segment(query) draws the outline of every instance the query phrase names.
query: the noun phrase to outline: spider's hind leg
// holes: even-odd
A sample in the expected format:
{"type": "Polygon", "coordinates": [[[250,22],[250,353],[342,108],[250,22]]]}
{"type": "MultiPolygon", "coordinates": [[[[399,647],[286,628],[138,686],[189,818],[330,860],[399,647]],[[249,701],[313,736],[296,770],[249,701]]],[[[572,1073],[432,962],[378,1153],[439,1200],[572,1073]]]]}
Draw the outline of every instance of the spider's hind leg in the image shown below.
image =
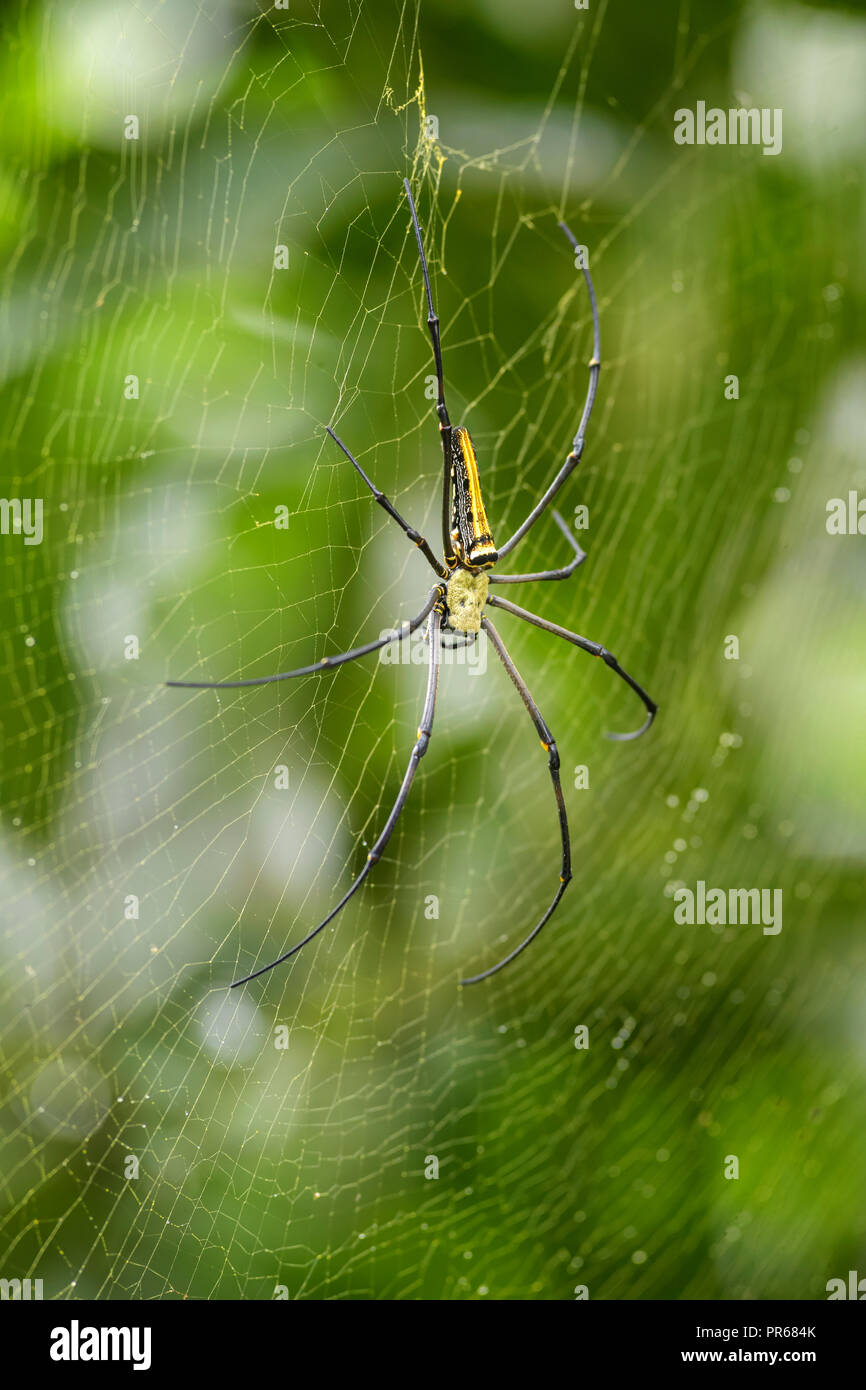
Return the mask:
{"type": "Polygon", "coordinates": [[[437,396],[436,409],[443,451],[442,524],[443,549],[447,567],[452,568],[456,558],[451,536],[450,519],[452,426],[446,404],[442,358],[440,321],[434,305],[425,251],[417,212],[408,179],[404,179],[403,184],[410,210],[422,272],[428,309],[427,322],[432,344],[437,382],[437,396]]]}
{"type": "Polygon", "coordinates": [[[574,534],[558,511],[554,509],[552,514],[559,528],[575,552],[575,558],[566,565],[558,569],[524,574],[490,575],[489,584],[514,583],[536,581],[564,580],[570,577],[587,558],[587,553],[583,550],[574,534]]]}
{"type": "Polygon", "coordinates": [[[588,291],[593,325],[593,354],[589,364],[589,381],[583,409],[571,449],[562,466],[542,497],[519,528],[499,549],[500,558],[509,553],[541,516],[567,479],[579,464],[583,455],[588,427],[596,396],[601,365],[601,338],[597,302],[592,278],[584,258],[579,254],[581,249],[577,239],[566,224],[560,220],[558,225],[576,252],[576,266],[582,271],[588,291]]]}
{"type": "Polygon", "coordinates": [[[425,557],[440,579],[448,577],[448,570],[436,557],[426,539],[402,517],[385,493],[377,488],[343,442],[330,427],[326,426],[327,432],[351,463],[377,502],[397,523],[406,535],[418,548],[425,557]]]}

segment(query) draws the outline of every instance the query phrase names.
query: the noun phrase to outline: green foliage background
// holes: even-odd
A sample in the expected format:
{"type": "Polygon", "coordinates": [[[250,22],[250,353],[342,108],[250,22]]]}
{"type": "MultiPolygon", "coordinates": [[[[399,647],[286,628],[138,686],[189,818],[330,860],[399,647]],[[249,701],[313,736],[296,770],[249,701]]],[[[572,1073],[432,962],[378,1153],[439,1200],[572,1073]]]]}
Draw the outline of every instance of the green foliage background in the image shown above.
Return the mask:
{"type": "MultiPolygon", "coordinates": [[[[591,1298],[824,1298],[827,1279],[866,1267],[864,1216],[864,538],[826,534],[826,501],[865,487],[862,227],[866,24],[862,8],[675,4],[486,0],[261,9],[242,0],[131,6],[45,0],[5,11],[0,63],[0,294],[3,496],[44,498],[44,543],[2,536],[2,1131],[0,1135],[0,1273],[43,1278],[46,1298],[317,1298],[571,1298],[585,1284],[591,1298]],[[335,676],[218,695],[163,689],[166,677],[262,675],[345,649],[419,609],[429,575],[323,434],[331,422],[405,514],[436,538],[439,452],[425,381],[432,368],[401,180],[416,187],[439,302],[452,416],[472,427],[496,534],[515,528],[568,450],[585,384],[591,332],[584,291],[555,221],[564,214],[588,247],[601,306],[604,368],[586,457],[561,506],[589,506],[588,561],[568,585],[527,586],[517,601],[609,645],[662,706],[650,736],[618,747],[601,736],[641,714],[598,663],[502,616],[499,625],[563,752],[577,875],[559,913],[521,962],[477,990],[458,991],[459,974],[493,964],[535,921],[555,888],[559,849],[543,757],[502,671],[445,670],[436,732],[403,823],[361,897],[293,965],[229,995],[228,981],[297,941],[349,885],[396,792],[424,694],[420,667],[355,664],[335,676]],[[784,152],[674,145],[673,110],[697,102],[784,108],[784,152]],[[784,929],[676,925],[670,891],[702,879],[712,886],[782,888],[784,929]]],[[[521,570],[558,562],[562,540],[548,519],[518,551],[521,570]]]]}

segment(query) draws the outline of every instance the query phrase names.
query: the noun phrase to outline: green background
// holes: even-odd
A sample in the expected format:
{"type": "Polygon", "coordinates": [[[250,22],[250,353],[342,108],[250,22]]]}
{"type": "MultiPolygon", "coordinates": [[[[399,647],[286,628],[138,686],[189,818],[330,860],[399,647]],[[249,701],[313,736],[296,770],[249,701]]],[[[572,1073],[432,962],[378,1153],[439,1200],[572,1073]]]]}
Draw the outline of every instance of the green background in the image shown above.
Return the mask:
{"type": "MultiPolygon", "coordinates": [[[[826,1297],[826,1281],[866,1267],[864,1228],[864,591],[863,537],[827,534],[826,502],[865,487],[862,229],[866,23],[862,8],[625,3],[489,0],[259,9],[247,3],[113,5],[45,2],[5,11],[0,49],[0,294],[3,496],[44,498],[43,544],[3,535],[0,1275],[42,1277],[49,1298],[503,1298],[713,1299],[826,1297]],[[359,898],[292,964],[228,995],[228,982],[296,942],[345,892],[396,795],[423,701],[423,669],[366,659],[331,676],[218,694],[165,690],[164,679],[263,675],[349,648],[419,610],[430,574],[323,433],[331,422],[376,481],[437,546],[439,455],[419,271],[400,181],[409,175],[419,204],[441,318],[451,418],[472,428],[495,535],[516,528],[568,452],[583,398],[592,334],[584,286],[555,222],[564,214],[588,250],[600,303],[604,365],[585,460],[560,497],[564,514],[588,507],[587,562],[566,585],[528,585],[507,596],[610,647],[661,705],[657,724],[640,743],[613,745],[602,733],[640,723],[638,702],[598,662],[502,614],[497,625],[558,739],[576,873],[558,914],[520,961],[481,987],[460,991],[456,981],[497,961],[536,921],[557,885],[559,840],[543,754],[504,672],[444,668],[436,730],[402,823],[359,898]],[[696,104],[783,108],[783,151],[675,145],[673,113],[696,104]],[[784,927],[677,925],[671,892],[696,884],[783,890],[784,927]]],[[[548,517],[503,568],[533,570],[568,558],[548,517]]]]}

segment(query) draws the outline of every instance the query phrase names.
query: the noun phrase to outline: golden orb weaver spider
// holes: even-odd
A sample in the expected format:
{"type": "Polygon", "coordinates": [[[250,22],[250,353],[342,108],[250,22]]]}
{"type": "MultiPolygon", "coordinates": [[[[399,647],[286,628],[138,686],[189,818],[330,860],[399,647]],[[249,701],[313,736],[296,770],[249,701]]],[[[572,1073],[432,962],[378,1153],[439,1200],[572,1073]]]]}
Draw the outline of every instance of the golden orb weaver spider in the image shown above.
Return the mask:
{"type": "MultiPolygon", "coordinates": [[[[276,959],[233,983],[232,989],[247,983],[294,956],[329,924],[356,893],[383,852],[410,793],[419,763],[427,750],[433,728],[443,630],[474,639],[480,629],[486,633],[526,707],[547,756],[561,833],[561,869],[555,897],[527,937],[497,964],[459,983],[473,984],[492,976],[516,958],[537,936],[555,911],[572,877],[570,836],[559,772],[560,758],[554,738],[490,619],[483,614],[486,607],[494,607],[561,638],[604,661],[641,699],[648,713],[643,725],[632,733],[607,735],[622,740],[636,739],[649,728],[659,707],[604,646],[547,621],[508,601],[489,594],[489,585],[568,579],[587,556],[556,509],[552,514],[575,556],[560,569],[524,574],[491,574],[493,567],[514,549],[541,516],[580,461],[596,393],[601,363],[600,328],[593,282],[583,257],[579,262],[588,288],[593,324],[593,356],[589,364],[589,382],[581,418],[569,455],[538,503],[506,543],[497,548],[486,516],[474,448],[467,428],[451,424],[445,400],[439,319],[435,312],[421,231],[409,181],[404,180],[424,281],[437,384],[436,410],[443,450],[442,525],[443,559],[439,561],[425,538],[405,521],[386,495],[378,489],[329,425],[326,431],[349,460],[377,502],[420,550],[438,577],[421,612],[384,637],[311,665],[275,675],[232,681],[168,681],[169,686],[188,688],[239,688],[321,673],[405,639],[426,621],[429,655],[426,693],[418,733],[399,792],[384,827],[354,882],[331,912],[298,943],[276,959]]],[[[558,225],[579,255],[577,239],[563,221],[558,225]]]]}

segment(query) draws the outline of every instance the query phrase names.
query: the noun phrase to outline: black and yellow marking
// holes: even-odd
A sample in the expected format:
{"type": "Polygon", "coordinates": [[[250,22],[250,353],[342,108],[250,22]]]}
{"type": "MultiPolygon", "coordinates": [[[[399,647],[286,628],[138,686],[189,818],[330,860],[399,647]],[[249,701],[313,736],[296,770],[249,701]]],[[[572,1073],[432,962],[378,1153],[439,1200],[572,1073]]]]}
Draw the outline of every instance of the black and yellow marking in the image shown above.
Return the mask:
{"type": "Polygon", "coordinates": [[[482,569],[488,568],[496,563],[498,556],[484,506],[475,452],[468,430],[458,425],[451,433],[452,475],[454,487],[452,515],[452,536],[466,565],[482,569]]]}

